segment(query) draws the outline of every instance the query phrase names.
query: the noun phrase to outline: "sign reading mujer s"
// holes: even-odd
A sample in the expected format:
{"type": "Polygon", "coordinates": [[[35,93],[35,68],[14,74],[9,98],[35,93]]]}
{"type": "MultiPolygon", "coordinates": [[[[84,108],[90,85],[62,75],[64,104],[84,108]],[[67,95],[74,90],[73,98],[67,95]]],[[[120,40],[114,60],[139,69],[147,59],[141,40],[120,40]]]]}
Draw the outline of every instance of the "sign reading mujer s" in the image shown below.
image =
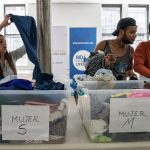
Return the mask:
{"type": "Polygon", "coordinates": [[[85,64],[87,58],[90,54],[90,52],[94,51],[94,49],[96,45],[96,28],[70,28],[70,78],[74,78],[72,77],[76,74],[83,74],[85,70],[84,64],[85,64]]]}

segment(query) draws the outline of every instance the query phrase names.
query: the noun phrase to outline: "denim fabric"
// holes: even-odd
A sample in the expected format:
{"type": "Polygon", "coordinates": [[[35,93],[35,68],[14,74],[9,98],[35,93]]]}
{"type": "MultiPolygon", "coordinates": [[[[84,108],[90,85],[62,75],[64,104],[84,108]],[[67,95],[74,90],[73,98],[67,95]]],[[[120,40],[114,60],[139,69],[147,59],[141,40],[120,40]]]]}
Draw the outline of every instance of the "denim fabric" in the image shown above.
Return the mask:
{"type": "Polygon", "coordinates": [[[64,90],[64,84],[63,84],[59,82],[57,82],[57,83],[53,81],[53,75],[51,74],[43,73],[39,73],[38,75],[37,73],[36,80],[36,84],[35,89],[42,90],[64,90]]]}
{"type": "Polygon", "coordinates": [[[40,66],[37,55],[38,48],[37,43],[37,30],[35,21],[33,17],[29,16],[19,16],[10,14],[11,18],[11,21],[14,22],[17,28],[20,33],[22,39],[26,48],[26,51],[29,59],[34,65],[35,63],[35,67],[33,73],[33,79],[35,79],[36,75],[41,72],[40,66]]]}
{"type": "Polygon", "coordinates": [[[33,79],[37,80],[36,81],[36,89],[43,90],[64,90],[64,84],[57,82],[56,84],[53,80],[53,76],[51,74],[41,73],[40,65],[38,61],[37,50],[38,50],[37,43],[37,30],[34,18],[30,16],[19,16],[10,14],[11,18],[11,21],[14,22],[21,35],[21,37],[23,41],[26,48],[27,54],[29,59],[35,66],[33,73],[33,79]]]}

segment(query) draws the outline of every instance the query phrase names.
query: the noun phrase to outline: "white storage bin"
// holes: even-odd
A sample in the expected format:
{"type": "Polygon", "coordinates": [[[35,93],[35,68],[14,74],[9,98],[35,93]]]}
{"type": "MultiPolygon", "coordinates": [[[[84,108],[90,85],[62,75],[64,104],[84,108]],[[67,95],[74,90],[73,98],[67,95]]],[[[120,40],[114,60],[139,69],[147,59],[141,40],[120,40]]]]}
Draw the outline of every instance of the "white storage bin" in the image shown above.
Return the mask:
{"type": "MultiPolygon", "coordinates": [[[[95,143],[102,142],[106,142],[127,141],[143,141],[150,140],[150,131],[149,124],[146,124],[145,120],[142,118],[139,124],[138,111],[139,109],[142,113],[146,110],[143,111],[143,107],[145,104],[144,100],[146,99],[146,103],[148,103],[147,108],[147,113],[149,113],[150,114],[149,108],[150,102],[150,90],[141,90],[143,89],[135,90],[128,89],[124,90],[118,90],[120,89],[116,90],[86,90],[85,93],[84,98],[82,97],[83,120],[83,123],[90,139],[93,142],[97,142],[95,143]],[[136,112],[136,114],[133,118],[137,121],[136,125],[141,128],[145,123],[147,127],[143,128],[144,129],[135,128],[128,130],[128,127],[125,132],[124,130],[115,131],[113,132],[109,130],[110,128],[110,121],[114,119],[115,117],[116,121],[114,125],[114,121],[113,123],[113,127],[116,126],[117,130],[118,130],[118,125],[121,129],[122,125],[121,127],[119,126],[121,121],[117,117],[117,115],[115,115],[110,120],[110,116],[112,117],[112,112],[113,114],[116,110],[112,106],[112,102],[116,102],[116,99],[110,99],[113,97],[120,98],[119,100],[119,104],[124,102],[128,105],[121,105],[124,107],[116,106],[115,108],[123,110],[126,109],[128,110],[128,107],[130,107],[132,113],[132,111],[136,112]],[[136,107],[137,104],[140,107],[136,107]],[[134,103],[131,101],[135,101],[134,103]],[[129,103],[132,102],[132,104],[129,103]],[[135,107],[132,106],[135,105],[135,107]],[[137,109],[137,111],[134,110],[137,109]],[[110,103],[111,100],[111,105],[110,103]]],[[[127,119],[133,116],[130,116],[129,115],[127,116],[123,115],[124,122],[123,126],[127,122],[131,127],[133,119],[127,119]]],[[[147,117],[146,121],[148,121],[149,115],[146,114],[146,115],[141,116],[147,117]]],[[[112,127],[112,122],[111,124],[111,129],[112,127]]]]}
{"type": "MultiPolygon", "coordinates": [[[[64,143],[66,134],[67,122],[67,113],[68,99],[69,99],[71,95],[71,91],[69,90],[52,90],[54,91],[47,90],[43,91],[39,90],[28,91],[14,90],[0,91],[0,92],[0,97],[1,119],[1,129],[0,142],[3,143],[14,143],[18,144],[19,143],[23,144],[30,143],[64,143]],[[27,106],[30,106],[35,108],[37,111],[34,111],[34,115],[38,116],[38,114],[41,118],[41,120],[43,119],[46,123],[43,124],[47,126],[48,126],[48,129],[46,130],[40,125],[34,127],[34,124],[31,124],[33,120],[32,119],[34,118],[30,117],[25,122],[25,118],[21,116],[23,115],[20,109],[22,108],[26,110],[27,109],[28,110],[28,108],[23,108],[27,106]],[[39,132],[43,133],[42,134],[34,138],[28,139],[29,136],[22,135],[21,139],[18,139],[14,137],[8,137],[9,133],[10,132],[14,133],[15,132],[23,131],[24,126],[29,125],[29,123],[31,128],[26,129],[26,130],[28,134],[28,129],[34,133],[39,132]],[[19,126],[17,131],[15,126],[16,124],[13,126],[12,124],[12,129],[9,124],[8,127],[5,127],[6,124],[13,123],[8,119],[12,119],[15,123],[17,122],[19,126]],[[5,114],[5,111],[7,114],[7,108],[10,112],[15,108],[11,108],[14,106],[18,108],[18,109],[12,113],[13,117],[9,112],[7,117],[5,114]],[[46,134],[49,138],[46,140],[41,140],[41,137],[45,136],[46,134]],[[44,109],[48,109],[42,115],[41,113],[44,109]],[[48,106],[45,108],[41,109],[39,106],[48,106]],[[24,125],[22,128],[19,123],[19,122],[24,125]],[[38,113],[38,107],[40,108],[40,109],[38,113]],[[47,122],[46,117],[47,115],[48,120],[47,122]],[[18,116],[15,116],[17,112],[18,116]],[[22,106],[24,107],[19,107],[17,106],[22,106]],[[24,139],[26,140],[22,140],[22,137],[24,139]],[[45,132],[48,131],[48,133],[45,132]],[[41,131],[44,130],[43,132],[41,131]]],[[[27,116],[31,116],[32,112],[29,111],[23,113],[27,116]]],[[[43,121],[38,120],[38,122],[42,122],[43,121]]],[[[34,120],[35,122],[35,117],[34,120]]],[[[17,135],[19,138],[18,134],[17,135]]]]}

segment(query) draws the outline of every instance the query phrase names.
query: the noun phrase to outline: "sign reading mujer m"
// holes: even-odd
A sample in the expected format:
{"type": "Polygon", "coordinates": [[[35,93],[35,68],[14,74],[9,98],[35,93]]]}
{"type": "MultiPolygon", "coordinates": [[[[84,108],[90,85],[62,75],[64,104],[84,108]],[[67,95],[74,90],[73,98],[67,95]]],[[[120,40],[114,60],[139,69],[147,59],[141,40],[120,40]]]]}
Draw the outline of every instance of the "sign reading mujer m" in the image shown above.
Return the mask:
{"type": "Polygon", "coordinates": [[[90,52],[94,51],[94,49],[96,45],[96,28],[70,28],[70,78],[74,78],[72,77],[76,74],[84,74],[85,69],[85,65],[84,67],[87,58],[90,54],[90,52]]]}

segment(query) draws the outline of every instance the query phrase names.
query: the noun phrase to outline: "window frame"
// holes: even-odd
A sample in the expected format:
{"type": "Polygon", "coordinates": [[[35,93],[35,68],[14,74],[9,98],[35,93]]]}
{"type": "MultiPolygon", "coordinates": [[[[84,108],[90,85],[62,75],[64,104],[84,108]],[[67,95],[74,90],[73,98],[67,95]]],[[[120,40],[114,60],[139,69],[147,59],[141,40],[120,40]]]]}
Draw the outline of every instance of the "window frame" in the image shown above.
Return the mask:
{"type": "MultiPolygon", "coordinates": [[[[128,4],[128,8],[146,8],[147,12],[146,15],[147,20],[146,25],[147,23],[146,28],[146,32],[147,36],[146,34],[146,39],[149,40],[148,26],[149,22],[149,5],[133,4],[128,4]]],[[[145,33],[137,33],[137,36],[144,36],[145,34],[145,33]]]]}
{"type": "MultiPolygon", "coordinates": [[[[25,16],[26,14],[26,4],[4,4],[4,16],[6,15],[6,9],[5,8],[8,7],[24,7],[25,9],[25,16]]],[[[7,36],[13,35],[16,36],[21,34],[7,34],[6,32],[6,28],[4,28],[4,35],[7,36]]]]}
{"type": "MultiPolygon", "coordinates": [[[[119,12],[120,18],[121,20],[122,16],[122,4],[102,4],[102,9],[105,8],[119,8],[120,10],[120,14],[119,12]]],[[[104,33],[102,30],[102,40],[103,38],[103,37],[110,36],[111,39],[113,35],[111,34],[113,33],[104,33]]],[[[102,20],[102,19],[101,18],[101,20],[102,20]]]]}

